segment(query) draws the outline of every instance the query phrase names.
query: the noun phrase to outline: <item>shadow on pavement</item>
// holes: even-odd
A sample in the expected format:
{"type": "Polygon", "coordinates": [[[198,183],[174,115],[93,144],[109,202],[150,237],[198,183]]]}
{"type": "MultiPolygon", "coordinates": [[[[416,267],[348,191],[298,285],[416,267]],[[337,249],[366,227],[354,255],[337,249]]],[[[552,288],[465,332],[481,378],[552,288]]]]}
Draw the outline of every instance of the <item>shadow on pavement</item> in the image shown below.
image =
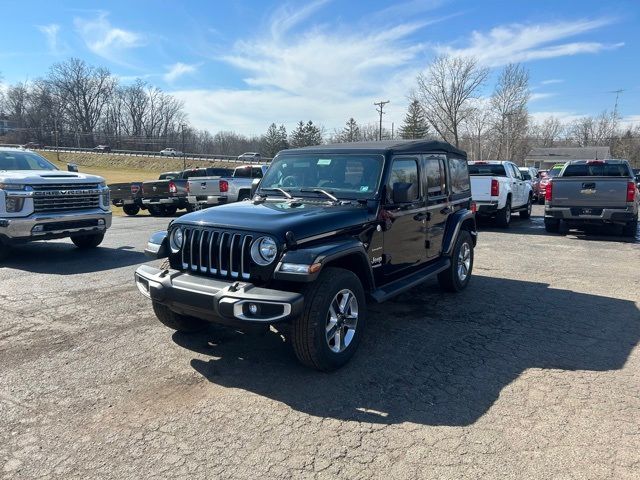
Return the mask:
{"type": "Polygon", "coordinates": [[[109,270],[139,264],[148,259],[143,252],[133,251],[134,247],[128,246],[113,248],[101,246],[94,249],[82,250],[77,248],[70,242],[48,242],[36,242],[12,247],[7,259],[3,261],[1,266],[30,272],[63,275],[69,275],[109,270]]]}
{"type": "Polygon", "coordinates": [[[319,373],[300,366],[281,336],[272,331],[262,336],[244,334],[220,327],[212,327],[207,333],[195,335],[173,334],[174,341],[185,348],[209,356],[208,360],[192,359],[191,366],[211,382],[225,387],[241,389],[285,403],[293,409],[315,416],[390,424],[409,422],[431,425],[470,425],[486,413],[506,386],[529,368],[604,371],[620,369],[640,338],[640,314],[634,302],[550,288],[546,284],[476,276],[467,290],[459,295],[444,294],[434,285],[419,287],[384,305],[370,305],[366,337],[353,360],[341,370],[330,374],[319,373]],[[496,301],[497,292],[508,298],[509,302],[496,301]],[[541,315],[540,304],[546,306],[541,315]]]}

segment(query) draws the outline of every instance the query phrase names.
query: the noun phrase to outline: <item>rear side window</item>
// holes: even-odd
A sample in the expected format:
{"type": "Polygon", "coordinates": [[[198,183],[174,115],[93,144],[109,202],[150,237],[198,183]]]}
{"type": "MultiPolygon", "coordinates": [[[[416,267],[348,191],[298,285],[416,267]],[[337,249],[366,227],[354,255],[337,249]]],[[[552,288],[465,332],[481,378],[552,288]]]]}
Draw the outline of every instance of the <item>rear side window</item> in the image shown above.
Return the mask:
{"type": "Polygon", "coordinates": [[[414,189],[415,193],[414,199],[418,199],[419,193],[418,170],[417,160],[413,159],[394,159],[389,179],[389,191],[393,193],[393,187],[394,183],[412,183],[417,187],[414,189]]]}
{"type": "Polygon", "coordinates": [[[427,196],[430,197],[440,196],[445,194],[445,176],[443,170],[443,162],[436,157],[428,158],[425,162],[425,172],[427,180],[427,196]]]}
{"type": "MultiPolygon", "coordinates": [[[[253,170],[253,178],[262,178],[263,175],[262,170],[260,167],[254,167],[253,170]]],[[[257,153],[256,156],[258,155],[257,153]]]]}
{"type": "Polygon", "coordinates": [[[629,177],[629,172],[627,166],[624,164],[600,163],[586,163],[582,164],[571,164],[566,167],[562,175],[563,177],[588,176],[622,177],[629,177]]]}
{"type": "Polygon", "coordinates": [[[456,158],[449,158],[450,182],[451,194],[458,194],[470,191],[469,169],[466,159],[456,158]]]}
{"type": "Polygon", "coordinates": [[[507,175],[503,164],[476,164],[478,163],[468,165],[469,175],[476,176],[502,176],[506,177],[507,175]]]}

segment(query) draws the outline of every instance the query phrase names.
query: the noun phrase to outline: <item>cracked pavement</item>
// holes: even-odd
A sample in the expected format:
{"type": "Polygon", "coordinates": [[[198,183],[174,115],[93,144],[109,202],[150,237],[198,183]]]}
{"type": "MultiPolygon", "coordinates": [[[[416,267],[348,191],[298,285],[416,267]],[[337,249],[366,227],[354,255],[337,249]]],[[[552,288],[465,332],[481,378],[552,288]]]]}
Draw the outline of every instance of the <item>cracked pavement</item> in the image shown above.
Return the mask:
{"type": "Polygon", "coordinates": [[[481,225],[472,281],[466,291],[457,295],[442,293],[434,282],[423,285],[383,305],[369,305],[368,330],[356,356],[345,368],[332,374],[321,374],[298,366],[288,345],[273,331],[265,335],[241,333],[216,326],[197,336],[174,333],[156,321],[148,301],[139,294],[133,282],[133,270],[147,259],[141,254],[149,234],[166,226],[167,218],[116,218],[102,248],[89,252],[78,252],[68,240],[20,246],[0,271],[0,478],[190,478],[337,478],[341,479],[474,478],[640,478],[640,242],[609,235],[546,235],[537,205],[531,222],[516,219],[508,232],[481,225]]]}

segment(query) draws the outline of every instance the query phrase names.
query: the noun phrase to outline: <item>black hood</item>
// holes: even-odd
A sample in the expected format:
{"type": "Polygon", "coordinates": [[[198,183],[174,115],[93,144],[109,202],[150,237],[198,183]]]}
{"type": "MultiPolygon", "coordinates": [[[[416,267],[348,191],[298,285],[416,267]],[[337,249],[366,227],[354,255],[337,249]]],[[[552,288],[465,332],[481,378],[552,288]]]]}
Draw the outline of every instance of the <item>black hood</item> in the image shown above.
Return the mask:
{"type": "Polygon", "coordinates": [[[271,234],[282,240],[287,231],[292,231],[297,241],[327,232],[338,231],[366,222],[368,218],[368,211],[366,206],[358,203],[339,205],[316,202],[294,202],[282,200],[277,202],[271,201],[260,203],[245,201],[215,207],[185,215],[173,222],[177,224],[192,224],[234,230],[240,230],[271,234]]]}

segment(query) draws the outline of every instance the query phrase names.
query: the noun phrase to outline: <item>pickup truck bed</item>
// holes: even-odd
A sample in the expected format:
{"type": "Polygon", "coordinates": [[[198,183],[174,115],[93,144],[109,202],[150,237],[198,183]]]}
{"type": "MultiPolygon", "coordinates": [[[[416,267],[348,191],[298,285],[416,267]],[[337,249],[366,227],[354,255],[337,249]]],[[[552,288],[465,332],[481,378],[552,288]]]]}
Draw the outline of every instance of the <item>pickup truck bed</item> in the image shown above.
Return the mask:
{"type": "Polygon", "coordinates": [[[551,181],[546,189],[545,226],[548,231],[554,232],[559,230],[560,222],[565,222],[569,228],[578,228],[588,225],[623,225],[624,235],[635,236],[637,228],[638,212],[638,192],[631,170],[627,162],[623,160],[583,161],[568,162],[558,176],[551,181]]]}

